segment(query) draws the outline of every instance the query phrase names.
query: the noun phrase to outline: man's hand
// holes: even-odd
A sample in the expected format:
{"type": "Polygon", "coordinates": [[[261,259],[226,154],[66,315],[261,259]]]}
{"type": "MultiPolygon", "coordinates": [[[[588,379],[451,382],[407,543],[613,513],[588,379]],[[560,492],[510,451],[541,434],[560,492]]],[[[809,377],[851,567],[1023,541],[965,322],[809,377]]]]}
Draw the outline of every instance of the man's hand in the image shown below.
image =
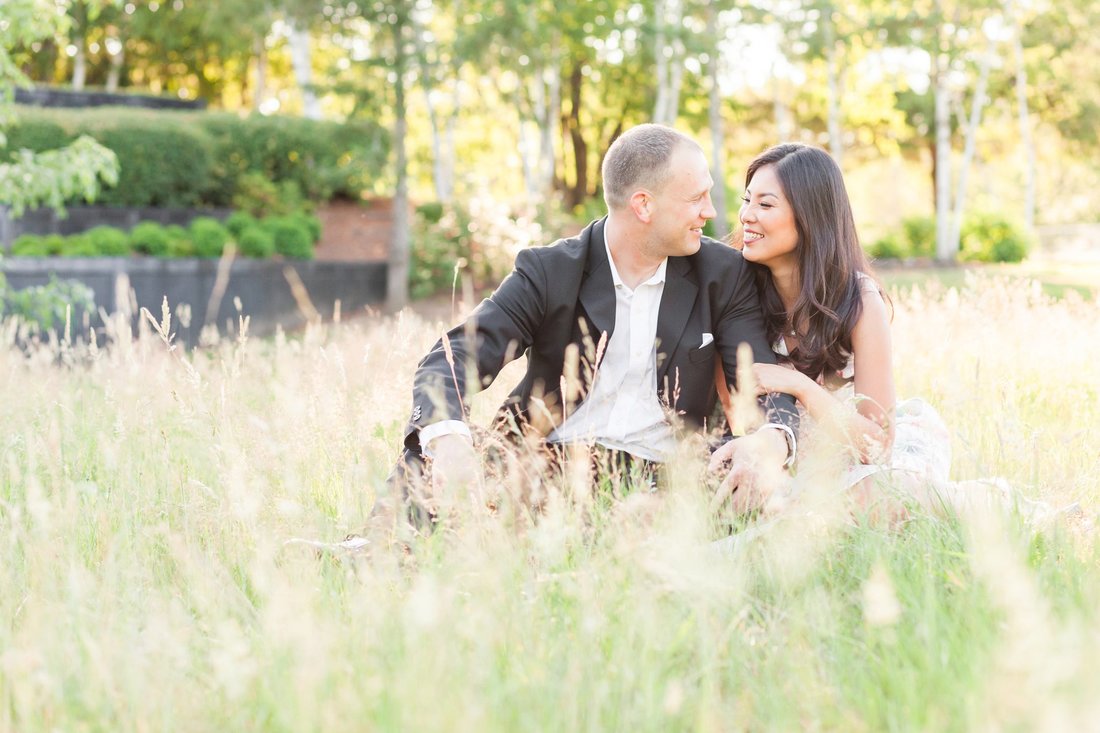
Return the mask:
{"type": "Polygon", "coordinates": [[[785,437],[777,429],[763,429],[726,443],[713,453],[708,467],[711,472],[719,474],[728,465],[728,472],[723,480],[715,497],[715,505],[721,505],[732,496],[732,504],[735,511],[743,513],[766,507],[774,494],[786,482],[786,474],[783,467],[787,457],[787,446],[785,437]]]}
{"type": "Polygon", "coordinates": [[[438,510],[440,503],[447,504],[463,498],[470,492],[480,492],[482,481],[482,472],[479,458],[473,447],[471,440],[466,436],[454,434],[446,434],[433,439],[430,444],[432,463],[432,499],[438,510]]]}

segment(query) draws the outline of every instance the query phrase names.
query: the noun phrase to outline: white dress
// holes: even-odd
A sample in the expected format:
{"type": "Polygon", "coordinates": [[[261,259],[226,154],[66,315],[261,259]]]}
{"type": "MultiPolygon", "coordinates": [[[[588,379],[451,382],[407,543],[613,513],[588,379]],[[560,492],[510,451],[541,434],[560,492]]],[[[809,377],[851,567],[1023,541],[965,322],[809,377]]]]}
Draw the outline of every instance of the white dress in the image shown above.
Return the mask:
{"type": "MultiPolygon", "coordinates": [[[[885,471],[905,471],[933,481],[947,482],[951,463],[951,447],[950,434],[941,417],[931,405],[918,397],[898,402],[894,410],[895,435],[889,454],[877,463],[853,463],[847,471],[845,484],[850,487],[867,477],[885,471]]],[[[850,357],[847,365],[836,374],[840,387],[826,387],[831,393],[854,410],[860,398],[854,391],[855,370],[854,359],[850,357]]],[[[800,404],[801,426],[800,433],[812,439],[813,421],[800,404]]],[[[772,348],[780,358],[790,357],[785,340],[781,336],[772,348]]],[[[825,387],[820,377],[817,382],[825,387]]]]}

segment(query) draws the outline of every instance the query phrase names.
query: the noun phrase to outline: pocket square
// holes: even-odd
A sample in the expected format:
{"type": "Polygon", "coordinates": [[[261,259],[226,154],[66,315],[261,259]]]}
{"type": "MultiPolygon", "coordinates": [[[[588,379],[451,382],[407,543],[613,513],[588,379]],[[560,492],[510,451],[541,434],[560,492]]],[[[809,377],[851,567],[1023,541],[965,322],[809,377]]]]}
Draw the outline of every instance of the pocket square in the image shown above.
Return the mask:
{"type": "Polygon", "coordinates": [[[714,341],[713,334],[705,332],[702,335],[702,342],[699,348],[701,348],[713,342],[714,341]]]}

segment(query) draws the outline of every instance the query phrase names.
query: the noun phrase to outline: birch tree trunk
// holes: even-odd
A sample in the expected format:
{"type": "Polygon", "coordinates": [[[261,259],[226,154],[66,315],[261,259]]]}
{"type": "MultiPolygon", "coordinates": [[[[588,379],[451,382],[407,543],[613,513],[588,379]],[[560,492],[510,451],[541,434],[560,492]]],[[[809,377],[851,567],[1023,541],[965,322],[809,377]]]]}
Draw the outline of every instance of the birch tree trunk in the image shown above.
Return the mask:
{"type": "Polygon", "coordinates": [[[551,55],[552,61],[548,69],[544,71],[543,78],[546,82],[547,90],[546,100],[538,123],[540,128],[539,169],[540,178],[539,183],[541,195],[545,196],[550,193],[554,182],[556,162],[554,151],[554,125],[561,107],[561,81],[560,64],[556,52],[551,55]]]}
{"type": "Polygon", "coordinates": [[[724,134],[721,111],[721,97],[719,83],[719,60],[718,43],[721,38],[717,11],[711,3],[707,8],[708,36],[715,41],[708,60],[710,82],[708,118],[712,145],[711,162],[711,174],[715,184],[712,193],[712,201],[716,211],[715,231],[717,238],[722,238],[729,234],[730,230],[727,207],[724,168],[724,134]]]}
{"type": "Polygon", "coordinates": [[[789,108],[786,103],[780,81],[773,72],[772,76],[773,82],[773,106],[778,142],[782,143],[791,140],[793,133],[793,125],[789,108]]]}
{"type": "Polygon", "coordinates": [[[948,84],[948,59],[946,53],[941,52],[934,57],[934,91],[936,143],[935,150],[936,246],[936,260],[945,263],[953,262],[956,251],[951,242],[951,167],[950,92],[948,84]]]}
{"type": "Polygon", "coordinates": [[[832,7],[826,7],[824,14],[825,49],[827,73],[828,105],[828,116],[827,123],[830,149],[830,153],[842,169],[842,165],[844,149],[842,136],[840,98],[841,97],[839,63],[836,46],[835,29],[832,18],[832,7]]]}
{"type": "Polygon", "coordinates": [[[683,59],[686,53],[684,45],[678,34],[682,19],[682,8],[680,0],[657,0],[655,7],[655,50],[657,85],[657,93],[653,121],[660,124],[674,125],[678,114],[678,105],[684,70],[683,59]],[[669,41],[668,28],[672,30],[672,37],[669,41]]]}
{"type": "Polygon", "coordinates": [[[303,115],[309,119],[321,119],[319,102],[312,86],[312,67],[311,38],[309,32],[295,23],[291,26],[290,41],[291,59],[296,82],[302,94],[303,106],[303,115]]]}
{"type": "Polygon", "coordinates": [[[1031,130],[1027,97],[1027,73],[1023,54],[1022,31],[1018,17],[1013,17],[1014,32],[1014,55],[1017,68],[1015,82],[1017,101],[1017,109],[1020,132],[1024,174],[1024,214],[1026,227],[1033,232],[1035,224],[1036,194],[1036,155],[1031,130]]]}
{"type": "Polygon", "coordinates": [[[404,49],[403,24],[399,22],[392,30],[396,47],[395,60],[395,116],[393,142],[395,154],[395,165],[396,183],[393,201],[393,224],[387,274],[387,308],[392,311],[399,311],[407,305],[409,294],[410,240],[409,235],[408,182],[406,141],[407,127],[405,89],[406,58],[404,49]]]}
{"type": "Polygon", "coordinates": [[[655,45],[654,49],[656,70],[656,99],[652,122],[660,124],[664,123],[665,113],[669,60],[666,55],[665,26],[666,4],[665,0],[656,0],[654,7],[655,45]]]}
{"type": "Polygon", "coordinates": [[[83,37],[76,39],[75,45],[76,51],[73,60],[72,89],[80,91],[84,89],[86,81],[86,51],[83,37]]]}
{"type": "Polygon", "coordinates": [[[256,79],[253,91],[253,109],[259,111],[266,95],[267,59],[265,41],[263,35],[257,34],[253,42],[253,52],[256,63],[256,79]]]}
{"type": "Polygon", "coordinates": [[[110,93],[114,93],[118,90],[120,82],[122,69],[125,57],[125,49],[124,45],[121,41],[117,41],[117,53],[111,53],[108,46],[109,66],[108,73],[105,84],[106,91],[110,93]]]}
{"type": "Polygon", "coordinates": [[[986,93],[990,68],[994,51],[994,42],[990,39],[979,63],[979,77],[972,101],[970,114],[965,131],[964,152],[960,167],[955,193],[954,211],[951,220],[950,243],[953,253],[957,253],[960,247],[961,225],[963,218],[969,175],[976,149],[976,138],[986,100],[986,93]]]}

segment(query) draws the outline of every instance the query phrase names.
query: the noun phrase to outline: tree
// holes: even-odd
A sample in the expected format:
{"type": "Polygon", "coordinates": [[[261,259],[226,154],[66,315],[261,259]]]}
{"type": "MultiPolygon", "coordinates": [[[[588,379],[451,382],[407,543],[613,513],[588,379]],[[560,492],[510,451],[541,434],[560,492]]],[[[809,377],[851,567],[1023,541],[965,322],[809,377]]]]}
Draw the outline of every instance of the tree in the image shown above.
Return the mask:
{"type": "MultiPolygon", "coordinates": [[[[115,154],[87,136],[82,136],[66,148],[35,154],[25,150],[16,151],[12,160],[0,163],[0,203],[10,206],[14,215],[19,216],[29,207],[46,205],[62,211],[64,202],[78,196],[91,200],[95,198],[101,180],[111,186],[118,182],[118,163],[115,154]]],[[[4,22],[0,23],[0,148],[7,146],[2,130],[13,117],[11,106],[14,86],[26,83],[26,78],[12,61],[11,50],[17,46],[28,46],[39,40],[64,31],[65,18],[54,12],[53,3],[48,0],[6,0],[4,22]]]]}

